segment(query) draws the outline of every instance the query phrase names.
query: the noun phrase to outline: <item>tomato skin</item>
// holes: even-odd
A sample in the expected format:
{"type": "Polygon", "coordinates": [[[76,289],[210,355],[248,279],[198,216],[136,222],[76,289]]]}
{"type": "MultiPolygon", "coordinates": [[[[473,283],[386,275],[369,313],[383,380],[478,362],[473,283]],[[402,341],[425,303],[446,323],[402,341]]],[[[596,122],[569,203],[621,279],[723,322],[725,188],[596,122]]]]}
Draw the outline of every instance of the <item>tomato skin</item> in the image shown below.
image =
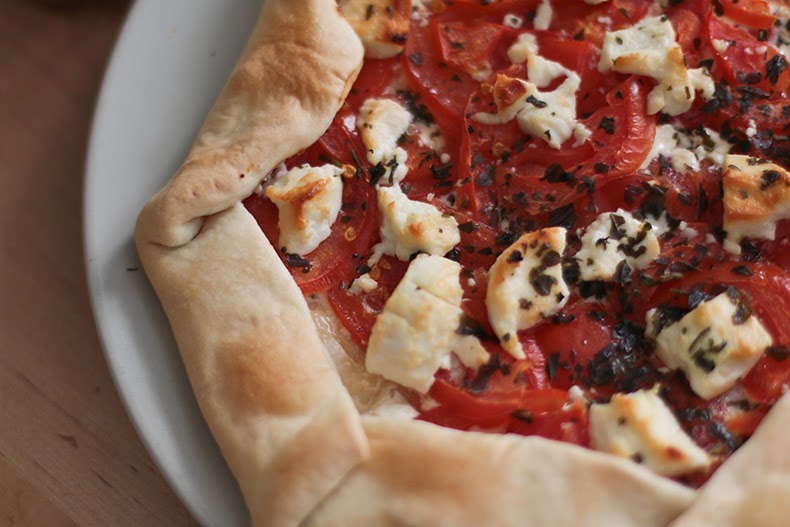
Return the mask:
{"type": "Polygon", "coordinates": [[[504,66],[504,62],[500,59],[498,64],[494,62],[494,52],[505,35],[513,32],[498,24],[487,23],[477,24],[471,24],[467,22],[448,22],[436,25],[443,60],[450,66],[460,71],[464,71],[476,80],[481,81],[491,77],[494,71],[504,66]]]}
{"type": "Polygon", "coordinates": [[[493,200],[494,206],[503,208],[524,219],[533,216],[549,214],[584,195],[592,185],[602,185],[631,174],[640,166],[650,150],[655,133],[656,117],[645,115],[647,92],[646,85],[634,76],[627,79],[606,95],[607,105],[580,122],[593,133],[586,142],[577,146],[571,146],[572,138],[560,149],[547,148],[544,139],[528,138],[524,147],[524,135],[514,121],[499,125],[485,125],[473,119],[474,114],[487,106],[489,99],[480,94],[466,112],[466,140],[461,143],[462,172],[459,176],[467,181],[459,192],[459,200],[469,202],[468,208],[472,213],[485,214],[481,204],[493,200]],[[553,181],[545,175],[554,164],[567,171],[584,175],[587,181],[578,176],[563,182],[553,181]],[[498,143],[513,153],[502,163],[496,154],[498,143]]]}
{"type": "Polygon", "coordinates": [[[566,390],[575,385],[579,385],[587,374],[587,368],[593,357],[613,341],[611,318],[606,316],[607,307],[598,303],[585,303],[579,302],[569,308],[563,310],[561,317],[551,318],[530,332],[534,337],[536,343],[549,364],[551,364],[549,376],[552,387],[566,390]]]}
{"type": "Polygon", "coordinates": [[[703,20],[696,14],[689,9],[679,8],[675,8],[669,14],[669,20],[673,27],[677,36],[677,40],[683,51],[687,63],[687,67],[692,68],[697,67],[697,63],[699,59],[699,52],[700,44],[703,28],[703,20]]]}
{"type": "Polygon", "coordinates": [[[467,72],[441,65],[444,61],[439,41],[439,20],[437,19],[425,27],[416,26],[411,29],[401,60],[402,66],[412,84],[416,86],[422,101],[427,105],[437,122],[451,142],[457,143],[460,131],[457,126],[470,95],[479,86],[467,72]]]}
{"type": "Polygon", "coordinates": [[[787,62],[784,58],[774,47],[767,43],[761,42],[745,31],[728,24],[711,13],[708,17],[707,30],[712,52],[717,65],[723,73],[724,77],[733,85],[748,84],[754,86],[768,93],[780,93],[786,90],[790,84],[790,71],[787,67],[787,62]],[[723,47],[721,42],[730,43],[723,47]]]}
{"type": "MultiPolygon", "coordinates": [[[[309,269],[290,265],[288,256],[282,251],[277,251],[284,263],[292,269],[292,276],[304,294],[309,294],[326,291],[330,286],[342,280],[350,280],[354,269],[360,264],[351,256],[355,254],[366,254],[378,231],[380,219],[377,210],[377,201],[375,189],[360,171],[356,177],[344,180],[343,203],[338,219],[334,224],[330,236],[312,252],[305,256],[310,265],[309,269]]],[[[325,164],[329,160],[354,166],[357,159],[361,160],[363,172],[368,166],[361,141],[349,128],[354,126],[355,118],[346,109],[338,113],[327,132],[312,147],[286,161],[286,165],[290,168],[306,163],[316,166],[325,164]]],[[[277,207],[263,195],[254,194],[244,201],[244,205],[256,219],[260,227],[276,248],[279,238],[277,207]]]]}
{"type": "Polygon", "coordinates": [[[474,427],[502,432],[512,432],[527,435],[537,435],[551,439],[561,440],[585,446],[589,445],[587,414],[587,407],[583,400],[569,401],[567,391],[550,389],[541,390],[524,388],[518,393],[512,393],[503,396],[486,392],[481,394],[475,395],[454,386],[450,383],[437,378],[428,395],[441,405],[422,413],[420,419],[456,429],[467,430],[474,427]]]}
{"type": "Polygon", "coordinates": [[[382,93],[392,80],[394,69],[397,59],[394,58],[390,59],[366,59],[360,72],[357,77],[345,102],[345,109],[356,116],[360,107],[369,97],[375,97],[382,93]]]}
{"type": "Polygon", "coordinates": [[[771,30],[774,26],[777,18],[770,13],[770,8],[767,2],[763,0],[721,0],[720,4],[724,15],[739,24],[756,29],[771,30]]]}

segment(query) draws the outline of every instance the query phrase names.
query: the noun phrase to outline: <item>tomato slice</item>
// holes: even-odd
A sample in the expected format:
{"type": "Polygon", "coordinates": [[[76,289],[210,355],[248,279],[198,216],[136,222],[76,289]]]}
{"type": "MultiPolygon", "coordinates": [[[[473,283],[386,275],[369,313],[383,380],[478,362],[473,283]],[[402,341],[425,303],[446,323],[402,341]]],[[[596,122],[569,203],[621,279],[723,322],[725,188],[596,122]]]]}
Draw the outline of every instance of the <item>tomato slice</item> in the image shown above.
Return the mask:
{"type": "Polygon", "coordinates": [[[769,4],[764,0],[721,0],[720,4],[723,10],[723,14],[737,23],[751,28],[767,30],[771,30],[774,26],[776,22],[776,17],[771,14],[769,4]]]}
{"type": "Polygon", "coordinates": [[[435,19],[424,27],[413,24],[401,59],[404,70],[424,102],[451,142],[456,143],[459,132],[457,124],[460,120],[470,95],[479,85],[467,72],[449,66],[445,63],[440,42],[441,25],[439,19],[435,19]]]}
{"type": "Polygon", "coordinates": [[[701,45],[701,36],[704,24],[700,17],[689,9],[675,8],[669,14],[669,20],[673,27],[677,36],[677,40],[683,51],[686,59],[687,67],[692,68],[697,67],[701,45]]]}
{"type": "Polygon", "coordinates": [[[398,59],[392,58],[390,59],[366,59],[360,72],[351,89],[345,102],[346,110],[353,114],[357,114],[359,108],[368,98],[379,96],[391,82],[398,59]]]}
{"type": "Polygon", "coordinates": [[[494,54],[506,32],[506,28],[499,24],[488,23],[472,24],[468,22],[453,21],[435,25],[438,33],[442,57],[448,65],[460,71],[464,71],[477,81],[481,82],[491,77],[494,71],[500,69],[501,64],[494,64],[494,58],[498,56],[501,62],[504,54],[494,54]]]}
{"type": "Polygon", "coordinates": [[[790,86],[790,72],[787,60],[772,45],[760,41],[747,32],[726,23],[711,13],[708,18],[707,30],[714,58],[726,79],[733,84],[746,84],[760,89],[768,93],[781,93],[790,86]]]}
{"type": "Polygon", "coordinates": [[[586,403],[582,400],[569,402],[567,391],[550,389],[530,389],[516,381],[514,376],[513,385],[518,386],[506,394],[486,392],[473,394],[441,379],[437,379],[428,394],[441,405],[437,407],[421,413],[420,419],[453,428],[467,430],[474,427],[502,432],[513,432],[525,435],[536,435],[587,446],[589,442],[586,403]]]}
{"type": "MultiPolygon", "coordinates": [[[[355,126],[353,117],[341,111],[335,118],[329,129],[315,145],[285,163],[289,168],[306,162],[316,166],[331,162],[356,166],[356,160],[361,160],[362,166],[356,177],[344,180],[343,203],[338,219],[333,226],[330,236],[312,252],[301,258],[278,251],[283,261],[292,271],[295,281],[305,295],[325,291],[332,285],[343,279],[349,280],[354,270],[360,263],[353,254],[367,254],[376,237],[380,221],[375,190],[363,173],[368,165],[359,137],[349,131],[349,126],[355,126]]],[[[279,239],[278,214],[276,206],[262,194],[254,194],[245,200],[244,204],[255,218],[263,231],[276,247],[279,239]]]]}
{"type": "Polygon", "coordinates": [[[548,214],[567,205],[596,186],[631,174],[640,166],[650,150],[655,132],[655,116],[646,116],[646,89],[639,79],[631,77],[606,95],[607,105],[586,119],[579,120],[593,133],[583,145],[571,146],[572,138],[560,150],[547,147],[544,139],[527,137],[513,121],[500,125],[485,125],[473,119],[476,113],[489,106],[490,96],[476,95],[467,112],[466,127],[466,140],[462,142],[460,176],[465,183],[459,193],[462,203],[467,202],[470,211],[485,214],[482,204],[493,201],[493,208],[526,220],[529,215],[548,214]]]}

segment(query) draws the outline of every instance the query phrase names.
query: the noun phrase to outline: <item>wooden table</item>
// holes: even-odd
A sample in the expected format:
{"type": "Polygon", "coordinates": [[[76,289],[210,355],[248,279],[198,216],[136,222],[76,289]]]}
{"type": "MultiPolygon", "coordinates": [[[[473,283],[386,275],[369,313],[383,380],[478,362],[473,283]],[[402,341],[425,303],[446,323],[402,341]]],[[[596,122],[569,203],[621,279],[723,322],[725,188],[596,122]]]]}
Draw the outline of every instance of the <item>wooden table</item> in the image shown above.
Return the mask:
{"type": "Polygon", "coordinates": [[[109,374],[100,346],[88,299],[82,248],[81,202],[86,145],[94,105],[105,65],[130,0],[0,0],[0,526],[184,526],[197,525],[153,464],[126,415],[109,374]]]}

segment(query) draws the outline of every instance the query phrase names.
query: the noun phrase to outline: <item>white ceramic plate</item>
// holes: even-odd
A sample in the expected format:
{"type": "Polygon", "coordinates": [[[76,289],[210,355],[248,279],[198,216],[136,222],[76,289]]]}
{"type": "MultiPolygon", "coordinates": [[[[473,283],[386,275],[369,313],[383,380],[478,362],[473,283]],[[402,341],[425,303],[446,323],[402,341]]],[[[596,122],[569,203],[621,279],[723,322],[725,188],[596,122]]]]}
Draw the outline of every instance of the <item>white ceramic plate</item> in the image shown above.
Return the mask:
{"type": "Polygon", "coordinates": [[[85,246],[88,276],[94,312],[108,362],[127,410],[148,449],[169,482],[197,519],[206,527],[232,527],[248,525],[246,511],[239,492],[197,408],[164,313],[140,267],[132,242],[133,225],[140,208],[169,178],[181,162],[203,118],[234,63],[256,18],[261,0],[138,0],[130,13],[111,60],[97,106],[88,155],[84,202],[85,246]]]}

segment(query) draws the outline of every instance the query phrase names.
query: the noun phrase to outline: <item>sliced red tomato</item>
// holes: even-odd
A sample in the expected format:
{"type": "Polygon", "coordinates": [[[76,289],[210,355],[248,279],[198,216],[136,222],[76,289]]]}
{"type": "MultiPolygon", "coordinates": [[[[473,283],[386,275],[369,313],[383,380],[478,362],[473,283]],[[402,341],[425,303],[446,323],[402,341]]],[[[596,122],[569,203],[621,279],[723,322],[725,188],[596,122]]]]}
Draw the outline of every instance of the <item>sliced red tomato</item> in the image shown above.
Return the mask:
{"type": "MultiPolygon", "coordinates": [[[[315,145],[286,162],[286,166],[291,167],[306,163],[316,166],[331,162],[355,166],[357,161],[361,159],[361,164],[356,177],[344,180],[343,202],[338,219],[334,224],[330,236],[313,251],[303,258],[278,251],[285,264],[291,269],[295,280],[304,294],[324,291],[341,280],[353,275],[353,270],[360,263],[353,258],[354,254],[367,254],[376,238],[380,221],[375,190],[363,172],[370,168],[364,156],[364,149],[358,136],[350,131],[349,126],[354,126],[348,115],[341,112],[334,120],[329,129],[315,145]]],[[[279,236],[277,207],[264,195],[253,195],[243,203],[258,222],[264,232],[276,247],[279,236]]]]}
{"type": "Polygon", "coordinates": [[[552,387],[567,390],[572,386],[582,384],[584,378],[588,378],[588,367],[591,360],[614,341],[612,331],[613,319],[607,312],[609,308],[596,302],[578,302],[569,308],[564,309],[560,315],[549,319],[527,334],[533,335],[538,347],[546,359],[548,377],[552,387]]]}
{"type": "Polygon", "coordinates": [[[598,63],[600,59],[600,51],[598,47],[589,41],[583,41],[565,38],[560,36],[555,33],[541,32],[538,36],[540,55],[549,60],[555,61],[580,75],[581,81],[577,94],[577,115],[586,116],[606,105],[606,94],[624,79],[625,75],[613,74],[604,74],[598,71],[598,63]]]}
{"type": "Polygon", "coordinates": [[[764,0],[721,0],[720,4],[724,15],[741,25],[756,29],[771,30],[774,26],[776,22],[776,17],[771,14],[769,4],[764,0]]]}
{"type": "Polygon", "coordinates": [[[569,402],[567,391],[548,389],[542,390],[530,389],[523,385],[507,394],[485,392],[481,394],[473,394],[441,379],[437,379],[428,394],[441,405],[420,415],[421,419],[452,428],[467,430],[474,427],[505,432],[514,432],[526,435],[534,435],[561,440],[587,446],[589,440],[587,426],[587,408],[583,401],[569,402]]]}
{"type": "MultiPolygon", "coordinates": [[[[388,256],[384,256],[377,266],[377,270],[371,272],[371,276],[378,281],[378,287],[369,293],[352,294],[348,290],[349,282],[342,287],[331,288],[328,292],[328,299],[340,321],[349,332],[352,338],[362,349],[366,349],[371,332],[377,316],[382,311],[387,300],[402,278],[408,266],[408,262],[403,262],[388,256]]],[[[361,266],[365,264],[364,258],[356,265],[361,266]]],[[[358,276],[362,272],[357,272],[352,278],[358,276]]]]}
{"type": "Polygon", "coordinates": [[[750,34],[723,21],[711,13],[708,18],[707,29],[711,47],[716,63],[727,80],[734,85],[744,84],[755,87],[769,93],[781,93],[790,86],[790,72],[786,58],[769,44],[758,40],[750,34]]]}
{"type": "Polygon", "coordinates": [[[643,18],[652,2],[648,0],[613,0],[592,5],[571,0],[553,0],[551,4],[554,12],[550,29],[555,32],[559,32],[571,35],[576,39],[588,41],[599,47],[606,32],[632,26],[634,22],[643,18]]]}
{"type": "Polygon", "coordinates": [[[503,37],[508,31],[503,25],[490,23],[474,24],[467,22],[451,21],[435,25],[438,33],[442,57],[445,63],[459,71],[464,71],[479,82],[483,81],[491,77],[495,71],[501,68],[507,59],[503,54],[495,54],[494,52],[500,44],[503,37]]]}
{"type": "Polygon", "coordinates": [[[697,67],[701,45],[703,22],[700,16],[688,9],[676,8],[669,13],[669,20],[673,27],[677,36],[677,40],[683,51],[686,59],[687,67],[692,68],[697,67]]]}
{"type": "Polygon", "coordinates": [[[485,125],[475,120],[474,115],[489,106],[490,97],[476,96],[467,113],[467,139],[462,144],[461,159],[466,161],[461,166],[460,176],[465,183],[458,198],[469,203],[468,210],[485,214],[483,204],[492,203],[493,207],[523,217],[524,213],[534,215],[550,213],[584,195],[594,187],[631,174],[640,166],[650,150],[655,132],[655,117],[645,115],[647,89],[638,78],[630,78],[608,94],[606,100],[608,105],[580,122],[593,133],[585,143],[573,147],[571,138],[560,150],[549,147],[543,139],[527,137],[514,121],[499,125],[485,125]],[[462,172],[468,168],[468,176],[462,172]]]}
{"type": "Polygon", "coordinates": [[[455,143],[459,134],[458,123],[467,104],[470,94],[480,85],[464,70],[448,67],[442,54],[439,35],[441,31],[440,21],[436,19],[424,27],[419,25],[412,25],[402,58],[402,64],[412,84],[450,140],[455,143]]]}
{"type": "Polygon", "coordinates": [[[743,381],[743,386],[746,392],[753,400],[768,404],[775,404],[790,388],[790,361],[787,357],[786,347],[776,347],[766,354],[760,360],[745,377],[743,381]]]}
{"type": "Polygon", "coordinates": [[[369,59],[365,60],[363,66],[346,99],[346,105],[348,110],[352,113],[358,113],[358,109],[368,98],[379,96],[390,83],[393,76],[395,65],[399,59],[391,58],[393,59],[369,59]]]}

